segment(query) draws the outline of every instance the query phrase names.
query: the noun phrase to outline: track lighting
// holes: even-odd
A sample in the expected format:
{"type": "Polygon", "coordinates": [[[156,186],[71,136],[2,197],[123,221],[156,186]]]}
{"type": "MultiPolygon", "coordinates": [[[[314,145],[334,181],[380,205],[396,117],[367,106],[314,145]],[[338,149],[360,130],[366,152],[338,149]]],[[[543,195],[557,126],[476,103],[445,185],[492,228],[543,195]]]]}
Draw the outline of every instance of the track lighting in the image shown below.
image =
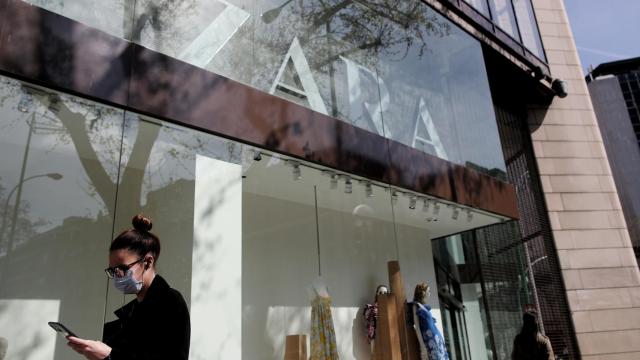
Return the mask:
{"type": "Polygon", "coordinates": [[[417,199],[415,195],[411,195],[410,198],[409,205],[409,209],[414,210],[416,207],[417,199]]]}
{"type": "Polygon", "coordinates": [[[254,154],[253,160],[256,161],[260,161],[262,160],[262,156],[260,151],[255,151],[254,154]]]}
{"type": "Polygon", "coordinates": [[[440,210],[440,204],[437,202],[435,202],[433,206],[433,215],[438,215],[440,210]]]}
{"type": "Polygon", "coordinates": [[[322,170],[322,174],[328,176],[330,179],[330,189],[335,190],[336,188],[337,190],[338,184],[339,175],[335,172],[331,170],[322,170]]]}
{"type": "Polygon", "coordinates": [[[353,190],[351,178],[347,176],[345,182],[345,193],[347,194],[351,194],[353,190]]]}
{"type": "Polygon", "coordinates": [[[297,162],[293,162],[292,165],[293,168],[292,169],[293,179],[296,180],[300,180],[302,177],[300,166],[297,162]]]}
{"type": "Polygon", "coordinates": [[[451,217],[453,220],[457,220],[459,216],[459,211],[460,211],[458,207],[453,206],[453,208],[452,212],[451,217]]]}
{"type": "Polygon", "coordinates": [[[370,198],[373,197],[373,193],[372,184],[369,182],[367,182],[365,186],[365,191],[366,197],[370,198]]]}
{"type": "Polygon", "coordinates": [[[423,201],[423,206],[422,211],[424,212],[428,212],[429,208],[429,200],[428,198],[424,198],[423,201]]]}
{"type": "Polygon", "coordinates": [[[338,176],[336,173],[332,173],[331,175],[330,173],[330,189],[334,190],[337,189],[338,183],[338,176]]]}
{"type": "Polygon", "coordinates": [[[393,189],[391,194],[392,202],[393,203],[397,203],[398,197],[398,192],[394,190],[393,189]]]}

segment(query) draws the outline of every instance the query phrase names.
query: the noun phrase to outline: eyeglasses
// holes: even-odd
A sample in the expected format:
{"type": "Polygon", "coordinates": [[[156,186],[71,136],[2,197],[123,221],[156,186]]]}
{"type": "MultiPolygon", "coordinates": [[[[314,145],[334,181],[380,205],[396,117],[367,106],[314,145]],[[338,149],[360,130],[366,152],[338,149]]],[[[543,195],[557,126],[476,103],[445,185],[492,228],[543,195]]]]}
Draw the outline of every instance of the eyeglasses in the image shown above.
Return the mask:
{"type": "Polygon", "coordinates": [[[108,277],[110,278],[119,277],[123,277],[131,267],[140,262],[145,258],[139,258],[139,259],[129,264],[124,264],[111,267],[109,267],[104,270],[108,277]]]}

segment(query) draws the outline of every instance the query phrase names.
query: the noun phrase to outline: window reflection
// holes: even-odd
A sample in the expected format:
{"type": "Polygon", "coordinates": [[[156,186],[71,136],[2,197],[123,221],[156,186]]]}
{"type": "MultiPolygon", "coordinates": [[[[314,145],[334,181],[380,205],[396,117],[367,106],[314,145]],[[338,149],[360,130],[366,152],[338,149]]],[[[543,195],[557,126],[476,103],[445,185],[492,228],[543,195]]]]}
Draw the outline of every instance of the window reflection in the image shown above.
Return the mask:
{"type": "Polygon", "coordinates": [[[43,321],[55,321],[62,319],[77,332],[92,338],[99,338],[102,330],[102,313],[95,310],[104,308],[104,274],[98,270],[105,264],[114,207],[119,153],[122,134],[122,111],[85,100],[0,77],[0,112],[2,116],[0,136],[0,198],[2,222],[0,239],[0,319],[14,319],[12,326],[2,326],[3,334],[9,341],[10,358],[19,353],[28,358],[34,354],[47,352],[57,359],[74,357],[72,350],[65,346],[66,341],[48,329],[43,330],[43,321]]]}
{"type": "Polygon", "coordinates": [[[515,11],[517,17],[523,44],[533,53],[539,58],[544,60],[545,57],[537,24],[531,0],[512,0],[515,11]]]}
{"type": "Polygon", "coordinates": [[[481,46],[478,42],[427,7],[421,7],[424,29],[423,33],[415,34],[398,25],[390,26],[397,35],[413,40],[408,48],[403,43],[393,48],[386,54],[380,54],[379,73],[391,96],[388,105],[383,114],[390,138],[452,162],[472,166],[481,171],[496,169],[498,174],[505,170],[491,99],[481,46]]]}
{"type": "Polygon", "coordinates": [[[488,3],[487,0],[463,0],[468,3],[488,18],[492,17],[491,16],[488,3]]]}
{"type": "Polygon", "coordinates": [[[131,15],[134,5],[137,0],[113,0],[97,1],[75,0],[24,0],[29,3],[95,28],[120,38],[130,38],[131,28],[131,15]]]}
{"type": "Polygon", "coordinates": [[[489,0],[493,21],[508,34],[512,36],[515,39],[520,39],[520,37],[516,22],[514,11],[511,0],[489,0]]]}
{"type": "MultiPolygon", "coordinates": [[[[90,11],[83,11],[78,1],[66,0],[59,6],[49,2],[34,0],[37,5],[106,31],[196,66],[231,78],[314,110],[452,162],[475,166],[480,169],[503,169],[494,121],[480,43],[420,1],[365,0],[356,2],[341,0],[319,1],[195,0],[173,1],[149,0],[118,0],[105,3],[95,12],[121,14],[107,22],[90,11]]],[[[499,5],[508,11],[506,0],[499,5]]]]}

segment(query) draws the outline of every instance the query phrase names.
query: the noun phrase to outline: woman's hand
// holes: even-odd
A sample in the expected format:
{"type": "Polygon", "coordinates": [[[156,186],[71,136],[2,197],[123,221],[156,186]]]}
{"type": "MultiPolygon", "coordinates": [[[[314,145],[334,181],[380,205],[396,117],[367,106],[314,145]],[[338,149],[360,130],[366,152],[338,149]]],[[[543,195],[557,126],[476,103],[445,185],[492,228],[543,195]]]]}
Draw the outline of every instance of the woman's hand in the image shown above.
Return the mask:
{"type": "Polygon", "coordinates": [[[107,345],[100,341],[86,340],[71,336],[66,337],[68,341],[67,345],[71,347],[75,351],[84,356],[90,360],[102,360],[106,358],[111,352],[111,348],[107,345]]]}

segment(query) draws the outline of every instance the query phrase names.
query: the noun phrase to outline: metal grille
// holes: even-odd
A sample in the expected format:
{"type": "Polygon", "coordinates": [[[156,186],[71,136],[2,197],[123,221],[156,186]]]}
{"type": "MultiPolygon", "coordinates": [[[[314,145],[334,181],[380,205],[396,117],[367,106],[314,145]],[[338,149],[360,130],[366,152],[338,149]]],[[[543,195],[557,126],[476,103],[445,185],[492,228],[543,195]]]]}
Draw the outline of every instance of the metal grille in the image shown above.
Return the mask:
{"type": "Polygon", "coordinates": [[[475,231],[478,255],[483,281],[485,301],[494,345],[495,359],[502,360],[510,359],[514,339],[521,329],[522,321],[522,310],[525,304],[529,304],[528,293],[524,279],[526,266],[521,246],[517,223],[511,222],[485,227],[475,231]]]}
{"type": "Polygon", "coordinates": [[[528,284],[537,295],[544,332],[550,339],[557,359],[580,359],[579,352],[558,259],[534,156],[528,127],[526,121],[526,115],[523,110],[504,107],[496,105],[495,110],[507,168],[507,176],[510,182],[516,185],[518,206],[520,217],[519,223],[521,238],[533,278],[528,284]]]}

